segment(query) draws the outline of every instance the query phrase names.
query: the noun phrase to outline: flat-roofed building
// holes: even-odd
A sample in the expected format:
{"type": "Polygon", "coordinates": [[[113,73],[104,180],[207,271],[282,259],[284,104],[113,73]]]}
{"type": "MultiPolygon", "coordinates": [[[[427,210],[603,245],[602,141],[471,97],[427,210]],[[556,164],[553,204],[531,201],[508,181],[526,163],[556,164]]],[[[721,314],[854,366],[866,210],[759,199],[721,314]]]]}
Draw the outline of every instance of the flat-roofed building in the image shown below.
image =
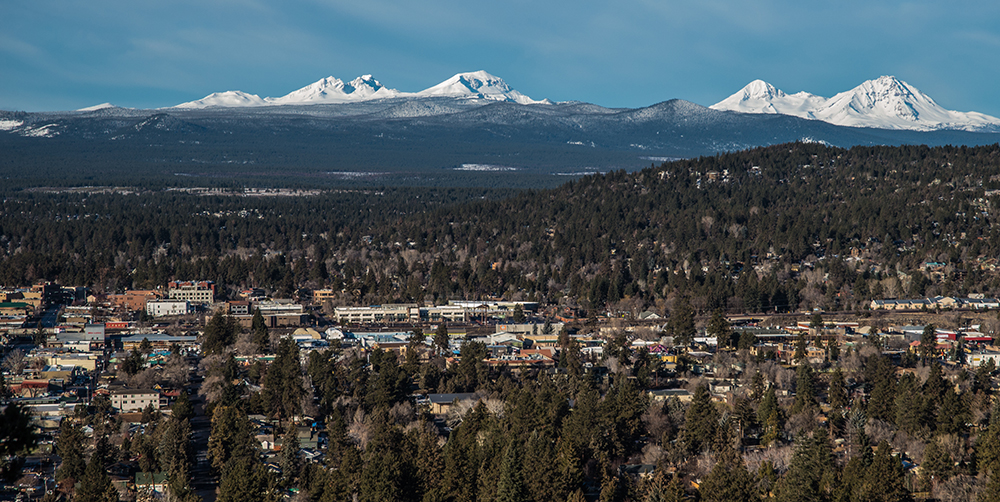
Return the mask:
{"type": "Polygon", "coordinates": [[[325,289],[321,290],[313,290],[313,302],[317,304],[321,304],[327,301],[331,301],[335,299],[337,292],[331,289],[325,289]]]}
{"type": "Polygon", "coordinates": [[[153,389],[119,389],[110,392],[110,397],[112,408],[120,412],[130,412],[141,411],[151,404],[154,410],[160,409],[160,391],[153,389]]]}
{"type": "Polygon", "coordinates": [[[139,311],[145,308],[148,301],[157,299],[159,296],[157,292],[153,290],[129,290],[122,294],[116,294],[108,295],[108,301],[113,305],[117,307],[122,307],[130,311],[139,311]]]}
{"type": "Polygon", "coordinates": [[[410,309],[417,308],[417,304],[392,304],[378,305],[366,307],[339,307],[335,309],[335,316],[338,322],[342,324],[396,323],[405,322],[410,321],[410,309]]]}
{"type": "Polygon", "coordinates": [[[413,307],[409,309],[409,320],[412,322],[430,322],[432,323],[445,321],[450,322],[464,322],[468,319],[465,307],[446,305],[448,306],[422,307],[413,307]]]}
{"type": "Polygon", "coordinates": [[[196,348],[201,347],[196,336],[172,335],[164,333],[150,333],[146,334],[137,334],[122,338],[121,342],[125,351],[130,351],[140,347],[144,339],[148,340],[153,351],[168,350],[175,344],[182,348],[196,348]]]}
{"type": "Polygon", "coordinates": [[[193,303],[204,304],[210,304],[214,302],[215,284],[211,281],[173,281],[168,284],[168,298],[179,300],[186,300],[193,303]]]}
{"type": "Polygon", "coordinates": [[[250,307],[250,302],[243,300],[237,300],[233,301],[227,301],[227,309],[229,314],[234,316],[239,315],[249,315],[252,313],[250,307]]]}
{"type": "Polygon", "coordinates": [[[190,303],[186,300],[153,300],[147,302],[146,307],[147,313],[154,317],[158,317],[178,315],[184,315],[190,312],[190,303]]]}
{"type": "Polygon", "coordinates": [[[34,310],[30,304],[22,301],[16,302],[8,302],[0,303],[0,315],[5,316],[27,316],[32,314],[34,310]]]}
{"type": "Polygon", "coordinates": [[[260,310],[262,315],[280,315],[301,314],[305,312],[304,305],[288,300],[280,301],[261,302],[254,305],[254,308],[260,310]]]}

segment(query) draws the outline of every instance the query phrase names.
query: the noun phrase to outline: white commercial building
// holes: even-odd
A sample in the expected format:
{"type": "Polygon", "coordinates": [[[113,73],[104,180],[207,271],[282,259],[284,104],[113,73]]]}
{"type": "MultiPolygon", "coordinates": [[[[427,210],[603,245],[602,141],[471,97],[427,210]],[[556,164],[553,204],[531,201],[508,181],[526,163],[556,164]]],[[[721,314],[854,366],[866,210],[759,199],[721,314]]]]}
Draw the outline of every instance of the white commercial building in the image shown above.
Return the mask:
{"type": "Polygon", "coordinates": [[[149,315],[156,317],[179,315],[184,315],[190,312],[190,303],[186,300],[151,300],[146,303],[146,310],[149,315]]]}
{"type": "Polygon", "coordinates": [[[130,412],[141,411],[151,405],[154,410],[160,410],[160,391],[151,389],[124,389],[112,391],[110,397],[112,408],[120,412],[130,412]]]}

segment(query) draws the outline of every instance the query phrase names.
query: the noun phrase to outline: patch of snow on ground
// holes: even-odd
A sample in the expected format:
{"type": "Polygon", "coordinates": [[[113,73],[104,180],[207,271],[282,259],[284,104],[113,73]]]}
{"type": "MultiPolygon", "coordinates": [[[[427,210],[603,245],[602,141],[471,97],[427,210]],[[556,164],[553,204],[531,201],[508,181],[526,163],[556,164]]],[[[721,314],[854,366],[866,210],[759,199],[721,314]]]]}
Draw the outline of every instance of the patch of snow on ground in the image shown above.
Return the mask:
{"type": "Polygon", "coordinates": [[[48,138],[53,137],[58,134],[58,131],[52,129],[58,125],[56,124],[48,124],[43,126],[38,127],[24,130],[21,134],[26,137],[46,137],[48,138]]]}
{"type": "Polygon", "coordinates": [[[483,164],[463,164],[459,167],[453,169],[455,170],[462,171],[482,171],[495,172],[516,171],[520,168],[506,166],[483,164]]]}
{"type": "Polygon", "coordinates": [[[811,137],[803,137],[799,140],[803,143],[809,144],[810,143],[816,143],[829,146],[827,142],[823,140],[818,140],[811,137]]]}
{"type": "Polygon", "coordinates": [[[2,119],[0,122],[0,131],[10,131],[23,125],[25,123],[22,121],[12,120],[6,119],[2,119]]]}
{"type": "Polygon", "coordinates": [[[648,160],[656,162],[670,162],[677,161],[683,159],[676,157],[667,157],[649,156],[640,157],[641,160],[648,160]]]}
{"type": "Polygon", "coordinates": [[[381,172],[361,172],[333,171],[331,172],[326,172],[326,174],[331,176],[348,179],[381,176],[389,173],[381,172]]]}

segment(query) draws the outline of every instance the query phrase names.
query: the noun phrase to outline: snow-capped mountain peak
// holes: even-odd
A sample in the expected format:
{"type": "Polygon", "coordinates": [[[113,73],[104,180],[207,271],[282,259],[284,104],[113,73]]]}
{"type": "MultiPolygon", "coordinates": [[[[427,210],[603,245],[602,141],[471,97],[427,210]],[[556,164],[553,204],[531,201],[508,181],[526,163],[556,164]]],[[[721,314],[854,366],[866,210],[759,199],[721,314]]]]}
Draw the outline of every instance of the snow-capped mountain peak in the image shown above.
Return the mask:
{"type": "Polygon", "coordinates": [[[745,100],[752,99],[767,99],[782,98],[786,96],[784,92],[763,80],[757,79],[746,85],[740,92],[745,100]]]}
{"type": "Polygon", "coordinates": [[[803,92],[790,95],[762,80],[757,79],[747,84],[744,88],[718,103],[710,107],[714,109],[736,111],[747,113],[787,114],[810,118],[809,111],[826,100],[824,98],[803,92]]]}
{"type": "Polygon", "coordinates": [[[116,108],[116,106],[110,103],[106,102],[104,103],[79,109],[75,111],[82,112],[89,112],[98,111],[106,109],[116,108]]]}
{"type": "Polygon", "coordinates": [[[284,104],[341,103],[387,98],[398,96],[399,92],[393,89],[386,88],[377,80],[370,75],[364,75],[346,83],[332,75],[278,98],[266,98],[267,103],[279,105],[284,104]]]}
{"type": "Polygon", "coordinates": [[[896,126],[891,128],[904,128],[907,123],[927,122],[950,123],[959,118],[949,116],[950,112],[937,105],[931,98],[905,82],[891,76],[883,76],[877,79],[864,82],[850,91],[839,93],[828,101],[821,115],[844,125],[865,125],[875,118],[882,122],[890,123],[896,126]]]}
{"type": "Polygon", "coordinates": [[[500,101],[511,101],[523,104],[539,103],[511,88],[504,80],[485,71],[480,71],[461,73],[455,75],[441,83],[415,94],[422,97],[444,96],[477,98],[500,101]]]}
{"type": "Polygon", "coordinates": [[[511,88],[504,80],[485,71],[478,71],[458,74],[439,84],[416,93],[406,93],[387,88],[370,74],[363,75],[347,83],[333,76],[326,77],[283,96],[275,98],[268,97],[263,98],[240,91],[229,91],[212,94],[202,99],[177,105],[178,108],[235,107],[276,105],[291,105],[358,102],[378,99],[397,98],[447,97],[509,101],[524,104],[542,103],[551,104],[548,100],[536,101],[511,88]]]}
{"type": "Polygon", "coordinates": [[[199,100],[183,103],[175,107],[178,108],[198,108],[221,107],[237,107],[260,106],[265,105],[266,101],[255,94],[251,94],[241,91],[226,91],[222,92],[213,93],[199,100]]]}
{"type": "Polygon", "coordinates": [[[746,113],[778,113],[819,120],[845,126],[919,130],[956,129],[974,131],[1000,131],[1000,119],[975,112],[960,112],[948,110],[940,106],[931,98],[907,83],[892,76],[883,76],[876,79],[867,81],[848,91],[839,93],[829,99],[803,92],[789,95],[760,80],[755,80],[738,92],[710,107],[717,110],[736,111],[746,113]]]}

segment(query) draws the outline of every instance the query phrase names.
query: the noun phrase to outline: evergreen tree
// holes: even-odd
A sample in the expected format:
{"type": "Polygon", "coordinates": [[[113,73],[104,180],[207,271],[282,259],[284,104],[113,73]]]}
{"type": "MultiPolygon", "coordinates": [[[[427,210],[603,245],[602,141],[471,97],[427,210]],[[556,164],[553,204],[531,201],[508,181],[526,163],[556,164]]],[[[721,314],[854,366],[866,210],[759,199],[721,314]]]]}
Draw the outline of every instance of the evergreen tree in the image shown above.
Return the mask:
{"type": "Polygon", "coordinates": [[[232,345],[236,341],[236,337],[240,330],[238,323],[231,317],[218,310],[207,324],[203,334],[202,343],[202,351],[206,354],[219,354],[226,348],[232,345]]]}
{"type": "Polygon", "coordinates": [[[217,406],[213,412],[212,429],[209,439],[208,454],[214,472],[221,473],[226,465],[236,460],[245,459],[253,460],[256,456],[256,451],[250,425],[243,413],[235,406],[217,406]]]}
{"type": "Polygon", "coordinates": [[[824,321],[822,315],[822,313],[818,312],[814,312],[810,320],[810,328],[815,330],[822,329],[824,325],[824,321]]]}
{"type": "Polygon", "coordinates": [[[938,432],[946,434],[962,434],[966,432],[968,428],[967,424],[972,421],[969,401],[966,394],[958,395],[953,386],[948,386],[941,401],[941,405],[937,414],[937,428],[938,432]]]}
{"type": "Polygon", "coordinates": [[[186,392],[182,391],[174,403],[171,407],[171,415],[174,420],[189,420],[194,417],[194,408],[186,392]]]}
{"type": "Polygon", "coordinates": [[[652,482],[640,502],[682,502],[686,499],[682,483],[678,476],[671,477],[669,481],[665,482],[665,474],[663,470],[658,469],[652,482]]]}
{"type": "Polygon", "coordinates": [[[280,465],[283,478],[287,485],[297,478],[301,466],[300,455],[300,444],[298,438],[298,430],[294,423],[290,423],[288,428],[282,439],[282,445],[280,453],[280,465]]]}
{"type": "Polygon", "coordinates": [[[804,333],[800,333],[797,337],[796,348],[792,358],[793,362],[800,364],[806,363],[805,362],[807,347],[807,341],[804,333]]]}
{"type": "Polygon", "coordinates": [[[835,410],[839,410],[845,408],[848,403],[848,399],[844,376],[841,368],[837,367],[832,374],[829,389],[829,405],[835,410]]]}
{"type": "Polygon", "coordinates": [[[899,380],[894,406],[896,414],[895,423],[900,430],[913,434],[919,431],[928,421],[927,405],[916,378],[912,373],[907,373],[899,380]]]}
{"type": "Polygon", "coordinates": [[[944,378],[941,363],[935,359],[930,365],[930,371],[928,377],[925,381],[922,388],[922,392],[929,402],[928,404],[936,408],[940,405],[947,388],[952,387],[944,378]]]}
{"type": "Polygon", "coordinates": [[[954,463],[949,453],[944,449],[940,447],[937,440],[933,439],[928,443],[924,453],[924,461],[922,464],[921,475],[923,483],[928,489],[946,481],[950,477],[954,463]]]}
{"type": "Polygon", "coordinates": [[[514,308],[512,318],[515,323],[525,323],[526,317],[524,313],[523,308],[521,303],[517,303],[514,308]]]}
{"type": "Polygon", "coordinates": [[[191,429],[189,421],[173,419],[166,422],[162,427],[164,428],[157,453],[161,468],[169,474],[172,479],[180,477],[186,478],[189,468],[190,460],[189,439],[191,429]]]}
{"type": "Polygon", "coordinates": [[[738,349],[743,350],[748,350],[752,348],[756,343],[757,339],[756,335],[749,331],[745,330],[740,333],[738,344],[738,349]]]}
{"type": "Polygon", "coordinates": [[[564,434],[559,440],[557,447],[557,455],[555,468],[558,474],[556,492],[558,496],[557,499],[562,499],[567,497],[572,493],[581,488],[585,478],[583,467],[581,464],[582,456],[582,448],[578,448],[574,442],[564,434]]]}
{"type": "Polygon", "coordinates": [[[254,311],[252,319],[251,334],[251,341],[257,346],[259,351],[263,353],[267,353],[270,352],[270,335],[264,319],[258,306],[254,311]]]}
{"type": "Polygon", "coordinates": [[[932,323],[925,326],[921,337],[919,350],[921,359],[926,362],[928,360],[936,353],[936,347],[937,343],[936,336],[936,327],[932,323]]]}
{"type": "Polygon", "coordinates": [[[781,410],[779,407],[775,387],[773,384],[768,386],[764,392],[759,405],[758,406],[758,414],[757,418],[759,423],[766,424],[769,418],[774,414],[776,414],[780,417],[781,410]]]}
{"type": "Polygon", "coordinates": [[[870,395],[867,405],[867,413],[869,417],[893,423],[896,417],[894,403],[897,389],[895,377],[895,368],[887,358],[882,356],[875,356],[866,365],[866,371],[871,367],[871,374],[868,378],[871,388],[870,395]]]}
{"type": "Polygon", "coordinates": [[[827,345],[828,349],[828,356],[830,361],[839,361],[840,355],[840,347],[839,343],[835,340],[830,340],[827,345]]]}
{"type": "Polygon", "coordinates": [[[274,483],[262,467],[253,457],[235,457],[230,461],[226,463],[219,480],[218,497],[217,502],[240,502],[249,501],[276,502],[279,494],[273,489],[274,483]]]}
{"type": "MultiPolygon", "coordinates": [[[[0,480],[13,481],[19,478],[24,461],[23,455],[36,444],[37,440],[32,423],[31,413],[20,403],[13,402],[6,405],[0,414],[0,480]]],[[[4,377],[0,375],[0,403],[2,401],[6,392],[4,377]]]]}
{"type": "Polygon", "coordinates": [[[695,313],[687,299],[688,298],[681,298],[670,315],[668,321],[668,325],[670,332],[673,337],[675,345],[684,346],[690,346],[696,333],[695,324],[695,313]]]}
{"type": "Polygon", "coordinates": [[[117,502],[119,499],[119,494],[112,484],[110,478],[105,471],[105,467],[100,458],[92,458],[87,465],[82,480],[75,486],[73,502],[117,502]]]}
{"type": "Polygon", "coordinates": [[[963,338],[959,338],[956,345],[955,344],[950,360],[960,365],[965,365],[966,361],[965,347],[963,338]]]}
{"type": "Polygon", "coordinates": [[[79,427],[73,424],[72,420],[65,419],[61,422],[59,435],[56,441],[55,449],[62,461],[56,472],[56,479],[60,481],[67,479],[73,479],[79,481],[82,477],[86,468],[86,463],[83,456],[84,436],[79,427]]]}
{"type": "Polygon", "coordinates": [[[777,485],[776,498],[777,502],[792,502],[801,501],[806,502],[827,500],[834,490],[834,486],[837,475],[834,470],[832,450],[825,430],[819,429],[811,439],[802,433],[796,440],[795,449],[789,470],[777,485]]]}
{"type": "Polygon", "coordinates": [[[291,337],[285,336],[279,343],[275,360],[270,364],[264,379],[264,388],[262,392],[262,397],[266,408],[272,416],[281,419],[290,418],[298,413],[301,408],[302,397],[304,393],[302,372],[298,346],[291,337]]]}
{"type": "Polygon", "coordinates": [[[883,440],[878,446],[871,464],[865,473],[859,491],[859,496],[861,500],[873,502],[902,502],[911,501],[912,497],[905,483],[905,474],[901,461],[891,454],[891,448],[887,442],[883,440]]]}
{"type": "Polygon", "coordinates": [[[840,482],[837,486],[833,495],[832,500],[839,502],[844,502],[863,501],[860,494],[864,484],[866,469],[865,463],[862,456],[854,456],[849,459],[842,472],[840,482]]]}
{"type": "Polygon", "coordinates": [[[709,473],[703,480],[699,488],[701,499],[706,502],[725,502],[758,501],[759,497],[754,477],[749,472],[741,457],[734,451],[720,453],[718,460],[709,473]]]}
{"type": "Polygon", "coordinates": [[[446,324],[442,321],[435,332],[434,340],[434,344],[437,348],[439,354],[447,354],[450,344],[450,336],[449,336],[446,324]]]}
{"type": "Polygon", "coordinates": [[[498,480],[497,494],[495,500],[498,502],[526,502],[528,499],[521,471],[521,464],[519,452],[515,441],[511,441],[505,449],[498,480]]]}
{"type": "Polygon", "coordinates": [[[625,502],[625,497],[627,490],[626,480],[619,476],[606,474],[601,484],[601,489],[598,500],[600,502],[625,502]]]}
{"type": "Polygon", "coordinates": [[[808,409],[817,407],[816,397],[815,384],[812,368],[807,364],[800,364],[796,370],[796,391],[795,400],[792,409],[792,413],[795,414],[808,409]]]}
{"type": "Polygon", "coordinates": [[[1000,482],[1000,400],[994,404],[987,429],[981,433],[975,446],[975,450],[980,470],[990,474],[991,479],[995,478],[1000,482]]]}
{"type": "Polygon", "coordinates": [[[702,385],[696,389],[685,416],[685,425],[683,433],[683,438],[686,451],[689,455],[695,455],[707,449],[710,445],[711,439],[716,436],[716,428],[718,421],[718,413],[712,401],[711,396],[706,386],[702,385]]]}
{"type": "Polygon", "coordinates": [[[735,344],[732,338],[732,329],[730,323],[720,309],[716,309],[713,313],[707,328],[707,334],[711,337],[716,337],[717,341],[719,347],[733,347],[735,344]]]}
{"type": "Polygon", "coordinates": [[[416,445],[416,452],[413,465],[416,470],[415,477],[418,485],[417,492],[422,495],[421,500],[425,502],[435,502],[443,499],[442,488],[442,479],[444,468],[444,461],[441,450],[438,446],[436,433],[423,429],[414,429],[409,433],[411,441],[416,445]]]}

